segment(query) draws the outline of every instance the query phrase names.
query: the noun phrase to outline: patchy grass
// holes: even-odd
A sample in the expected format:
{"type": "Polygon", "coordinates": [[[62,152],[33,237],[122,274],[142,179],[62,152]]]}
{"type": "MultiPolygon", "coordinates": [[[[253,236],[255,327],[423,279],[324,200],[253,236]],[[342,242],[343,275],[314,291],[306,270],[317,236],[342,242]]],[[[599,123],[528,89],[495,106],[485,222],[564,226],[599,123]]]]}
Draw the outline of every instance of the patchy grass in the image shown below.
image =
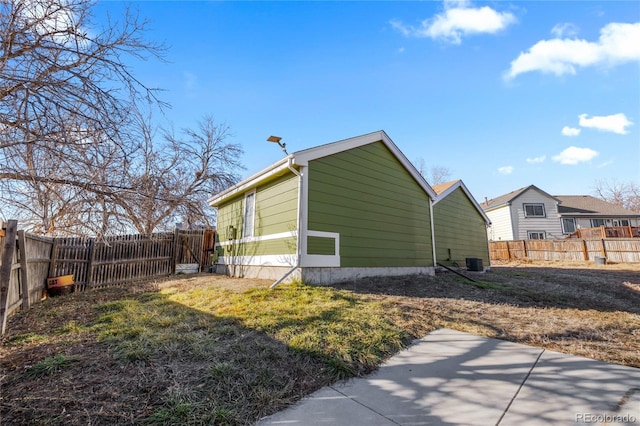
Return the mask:
{"type": "Polygon", "coordinates": [[[340,379],[366,374],[398,350],[436,328],[446,327],[640,368],[640,268],[571,268],[524,264],[495,267],[490,273],[473,275],[475,283],[450,273],[429,277],[422,276],[366,279],[328,287],[316,287],[294,284],[268,290],[269,281],[236,280],[210,275],[185,277],[153,285],[83,292],[50,299],[12,317],[0,349],[2,372],[0,415],[7,424],[251,424],[323,386],[340,379]]]}
{"type": "Polygon", "coordinates": [[[59,354],[52,357],[49,357],[36,363],[35,365],[26,367],[25,375],[30,378],[38,378],[49,375],[52,375],[60,372],[71,365],[71,364],[80,358],[76,356],[67,356],[63,354],[59,354]]]}

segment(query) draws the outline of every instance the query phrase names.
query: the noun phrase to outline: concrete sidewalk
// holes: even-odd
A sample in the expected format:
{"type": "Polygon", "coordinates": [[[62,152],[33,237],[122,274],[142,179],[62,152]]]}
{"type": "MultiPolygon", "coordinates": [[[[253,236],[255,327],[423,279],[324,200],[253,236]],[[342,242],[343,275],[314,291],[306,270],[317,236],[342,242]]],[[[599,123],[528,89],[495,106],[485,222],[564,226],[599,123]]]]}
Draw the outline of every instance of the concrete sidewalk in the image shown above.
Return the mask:
{"type": "Polygon", "coordinates": [[[611,364],[508,342],[445,329],[433,332],[393,357],[372,375],[323,388],[291,408],[261,420],[257,425],[335,425],[339,426],[372,425],[559,425],[582,424],[640,425],[640,369],[611,364]]]}

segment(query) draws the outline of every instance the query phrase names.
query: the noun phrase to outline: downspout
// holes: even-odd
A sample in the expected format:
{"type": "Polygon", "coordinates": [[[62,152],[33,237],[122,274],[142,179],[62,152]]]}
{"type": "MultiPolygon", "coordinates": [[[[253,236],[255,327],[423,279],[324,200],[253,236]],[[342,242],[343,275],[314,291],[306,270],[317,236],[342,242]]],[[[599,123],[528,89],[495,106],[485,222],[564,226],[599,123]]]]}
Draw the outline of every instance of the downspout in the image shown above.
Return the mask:
{"type": "Polygon", "coordinates": [[[297,269],[300,267],[301,254],[300,252],[302,244],[301,246],[302,233],[300,227],[302,222],[301,218],[302,212],[302,181],[303,177],[301,173],[293,167],[292,157],[289,157],[287,165],[288,169],[298,177],[298,200],[297,207],[298,211],[297,220],[297,234],[296,257],[295,265],[269,287],[272,289],[276,287],[297,269]]]}
{"type": "Polygon", "coordinates": [[[435,271],[437,264],[436,251],[435,230],[434,224],[433,205],[433,201],[430,197],[429,203],[430,209],[430,215],[431,235],[432,243],[433,263],[434,271],[435,271]]]}

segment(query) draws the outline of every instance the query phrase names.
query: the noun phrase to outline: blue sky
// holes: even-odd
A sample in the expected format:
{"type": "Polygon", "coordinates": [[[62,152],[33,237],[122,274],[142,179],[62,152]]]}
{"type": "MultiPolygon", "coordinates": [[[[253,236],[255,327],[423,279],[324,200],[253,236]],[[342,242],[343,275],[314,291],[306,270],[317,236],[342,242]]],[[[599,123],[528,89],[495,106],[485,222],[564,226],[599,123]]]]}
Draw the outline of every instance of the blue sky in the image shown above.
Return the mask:
{"type": "MultiPolygon", "coordinates": [[[[140,1],[131,4],[149,23],[147,38],[167,44],[166,62],[131,62],[136,75],[149,85],[164,89],[161,98],[172,105],[163,118],[176,128],[193,127],[207,114],[232,127],[233,139],[244,147],[245,178],[283,157],[278,147],[265,141],[269,135],[281,136],[290,152],[383,129],[411,161],[449,169],[452,179],[462,179],[479,202],[533,183],[552,195],[592,194],[597,180],[640,183],[640,3],[636,1],[438,2],[224,2],[140,1]]],[[[127,4],[103,0],[96,10],[98,16],[107,11],[117,15],[127,4]]]]}

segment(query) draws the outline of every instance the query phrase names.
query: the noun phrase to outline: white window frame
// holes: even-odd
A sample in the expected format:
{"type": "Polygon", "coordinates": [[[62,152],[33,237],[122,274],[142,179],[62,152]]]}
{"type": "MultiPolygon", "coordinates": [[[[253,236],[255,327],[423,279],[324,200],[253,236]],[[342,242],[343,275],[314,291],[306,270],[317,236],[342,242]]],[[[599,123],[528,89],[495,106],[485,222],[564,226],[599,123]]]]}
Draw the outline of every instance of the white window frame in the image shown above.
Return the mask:
{"type": "Polygon", "coordinates": [[[243,205],[243,221],[242,238],[254,237],[255,219],[256,193],[256,191],[254,190],[246,193],[245,194],[243,205]],[[248,199],[252,199],[252,204],[250,207],[248,204],[248,199]],[[248,206],[251,209],[250,216],[248,206]]]}
{"type": "Polygon", "coordinates": [[[523,203],[524,217],[527,218],[542,218],[546,217],[546,212],[544,203],[523,203]],[[542,215],[532,214],[528,214],[527,211],[527,207],[541,207],[542,211],[542,215]]]}
{"type": "Polygon", "coordinates": [[[576,231],[577,229],[575,218],[561,218],[561,222],[562,228],[564,234],[569,234],[576,231]],[[573,230],[567,230],[565,226],[565,221],[569,221],[573,223],[573,230]]]}
{"type": "Polygon", "coordinates": [[[535,240],[542,240],[546,239],[546,232],[544,231],[527,231],[527,235],[528,239],[535,240]],[[533,238],[530,236],[534,235],[535,234],[542,237],[543,238],[533,238]]]}

